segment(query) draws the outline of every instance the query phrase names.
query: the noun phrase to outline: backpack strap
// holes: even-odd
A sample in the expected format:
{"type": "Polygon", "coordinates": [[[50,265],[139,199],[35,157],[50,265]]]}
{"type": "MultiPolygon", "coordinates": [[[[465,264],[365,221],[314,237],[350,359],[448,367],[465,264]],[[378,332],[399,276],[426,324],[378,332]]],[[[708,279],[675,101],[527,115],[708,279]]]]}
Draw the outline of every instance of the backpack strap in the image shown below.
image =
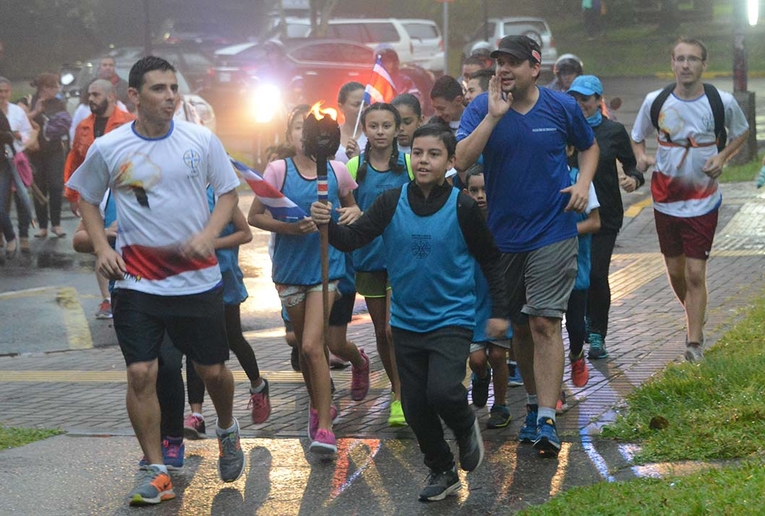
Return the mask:
{"type": "Polygon", "coordinates": [[[650,116],[651,122],[655,129],[659,132],[659,117],[661,109],[666,100],[675,88],[676,84],[675,83],[667,85],[658,95],[653,102],[650,109],[650,116]]]}
{"type": "Polygon", "coordinates": [[[718,90],[711,84],[703,83],[704,90],[711,107],[713,114],[715,128],[714,129],[718,151],[722,151],[725,147],[727,143],[727,131],[725,127],[725,112],[721,97],[718,90]]]}

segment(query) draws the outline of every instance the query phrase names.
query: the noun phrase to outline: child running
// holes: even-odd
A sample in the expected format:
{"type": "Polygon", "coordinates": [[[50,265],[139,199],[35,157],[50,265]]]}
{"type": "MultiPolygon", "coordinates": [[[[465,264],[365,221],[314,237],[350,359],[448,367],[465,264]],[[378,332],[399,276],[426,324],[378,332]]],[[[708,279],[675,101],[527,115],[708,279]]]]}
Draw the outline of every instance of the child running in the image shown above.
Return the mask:
{"type": "MultiPolygon", "coordinates": [[[[250,400],[248,406],[251,410],[251,417],[254,424],[260,424],[266,421],[271,411],[268,381],[261,377],[256,357],[252,348],[242,334],[240,306],[247,299],[248,295],[243,279],[243,274],[238,264],[239,246],[252,241],[252,233],[241,211],[237,207],[233,213],[232,219],[225,227],[214,243],[216,257],[222,274],[223,295],[226,330],[229,347],[234,353],[250,381],[250,400]]],[[[184,435],[189,439],[204,439],[206,430],[202,407],[205,391],[204,384],[192,365],[187,362],[186,375],[188,398],[191,412],[184,420],[184,435]]],[[[215,201],[214,191],[208,187],[207,193],[210,209],[214,209],[215,201]]]]}
{"type": "MultiPolygon", "coordinates": [[[[488,429],[504,428],[511,422],[510,411],[506,403],[506,398],[508,383],[508,368],[506,364],[508,350],[511,346],[512,332],[510,328],[503,339],[489,339],[485,330],[486,322],[491,313],[491,308],[487,282],[477,262],[474,263],[476,288],[476,319],[470,351],[469,364],[472,374],[471,380],[472,386],[471,393],[473,405],[482,409],[488,401],[489,382],[493,379],[494,391],[494,402],[490,410],[490,415],[487,425],[488,429]]],[[[465,178],[466,188],[462,191],[475,200],[485,218],[487,214],[487,208],[483,170],[483,166],[477,164],[466,171],[465,178]]]]}
{"type": "MultiPolygon", "coordinates": [[[[381,193],[389,189],[399,187],[409,182],[407,156],[399,152],[397,145],[397,136],[401,123],[400,113],[390,104],[378,102],[365,109],[361,116],[361,125],[367,137],[367,144],[361,155],[348,161],[348,171],[358,184],[354,196],[361,211],[368,209],[381,193]]],[[[392,397],[388,426],[404,426],[406,422],[401,405],[401,389],[390,332],[390,290],[382,239],[378,238],[367,245],[353,252],[353,267],[356,272],[356,289],[365,299],[369,314],[373,322],[378,353],[391,384],[392,397]]]]}
{"type": "MultiPolygon", "coordinates": [[[[574,287],[570,296],[566,313],[566,327],[569,339],[569,358],[571,366],[571,379],[574,386],[579,387],[585,386],[589,378],[589,374],[583,351],[584,344],[587,333],[585,318],[591,269],[591,250],[592,234],[599,232],[601,223],[599,211],[599,202],[592,182],[589,191],[589,199],[587,208],[583,213],[578,215],[577,227],[578,237],[578,255],[577,260],[578,270],[574,287]]],[[[570,169],[571,185],[575,184],[579,174],[579,169],[573,165],[570,169]]]]}
{"type": "Polygon", "coordinates": [[[477,204],[463,193],[451,187],[445,180],[446,170],[454,166],[456,139],[449,130],[439,125],[424,125],[413,134],[412,164],[416,179],[400,187],[383,192],[354,224],[339,226],[331,217],[331,207],[317,202],[311,206],[312,219],[318,224],[329,224],[329,242],[344,251],[361,248],[380,236],[392,289],[391,325],[402,386],[403,408],[408,422],[414,431],[430,473],[425,487],[418,496],[425,501],[441,500],[461,487],[452,452],[444,437],[441,418],[455,434],[459,449],[460,464],[463,470],[473,471],[481,464],[484,452],[479,426],[467,399],[467,391],[462,383],[475,320],[475,307],[473,261],[478,260],[487,279],[492,300],[492,313],[486,324],[489,337],[502,337],[508,329],[505,286],[499,265],[500,256],[477,204]]]}
{"type": "MultiPolygon", "coordinates": [[[[266,214],[264,205],[255,197],[249,212],[248,222],[255,227],[276,233],[274,245],[272,278],[294,329],[301,355],[300,366],[310,399],[308,432],[311,452],[333,454],[337,452],[336,439],[332,429],[332,421],[336,416],[336,409],[331,404],[330,377],[323,335],[323,303],[319,237],[316,225],[310,218],[294,221],[277,220],[266,214]]],[[[264,179],[307,212],[311,203],[317,198],[317,163],[305,153],[303,129],[305,117],[310,107],[302,106],[292,111],[288,124],[289,137],[296,151],[295,157],[270,163],[264,173],[264,179]]],[[[340,224],[350,223],[360,215],[352,193],[356,185],[343,164],[333,160],[327,164],[328,194],[332,203],[344,206],[335,211],[334,216],[340,224]]],[[[352,375],[369,375],[369,359],[354,346],[345,341],[334,351],[338,356],[353,363],[352,375]]],[[[344,258],[341,252],[330,247],[329,254],[330,303],[334,302],[338,281],[344,273],[344,258]]]]}

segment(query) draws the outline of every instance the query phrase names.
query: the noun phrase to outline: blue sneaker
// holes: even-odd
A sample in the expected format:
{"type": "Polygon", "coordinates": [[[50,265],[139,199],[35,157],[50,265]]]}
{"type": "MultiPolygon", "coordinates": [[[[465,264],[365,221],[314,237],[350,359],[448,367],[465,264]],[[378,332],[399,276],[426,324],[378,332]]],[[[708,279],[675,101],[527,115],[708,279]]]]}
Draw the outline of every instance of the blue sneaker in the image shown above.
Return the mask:
{"type": "Polygon", "coordinates": [[[530,443],[534,442],[537,436],[537,429],[538,407],[537,405],[532,405],[526,404],[527,414],[524,423],[519,432],[519,441],[523,443],[530,443]]]}
{"type": "MultiPolygon", "coordinates": [[[[175,438],[167,436],[162,442],[162,447],[163,461],[169,470],[176,470],[183,467],[185,451],[185,446],[182,438],[175,438]]],[[[145,455],[139,462],[139,467],[143,468],[149,465],[148,464],[145,455]]]]}
{"type": "Polygon", "coordinates": [[[555,423],[551,418],[539,418],[537,426],[537,434],[534,443],[534,448],[540,451],[540,456],[553,458],[557,457],[561,447],[561,444],[557,434],[555,423]]]}
{"type": "Polygon", "coordinates": [[[588,358],[593,360],[606,358],[608,355],[605,345],[604,338],[600,334],[594,333],[590,333],[589,338],[590,346],[588,352],[588,358]]]}
{"type": "Polygon", "coordinates": [[[509,372],[508,385],[510,387],[516,387],[523,386],[523,382],[518,365],[514,362],[508,362],[508,368],[509,372]]]}

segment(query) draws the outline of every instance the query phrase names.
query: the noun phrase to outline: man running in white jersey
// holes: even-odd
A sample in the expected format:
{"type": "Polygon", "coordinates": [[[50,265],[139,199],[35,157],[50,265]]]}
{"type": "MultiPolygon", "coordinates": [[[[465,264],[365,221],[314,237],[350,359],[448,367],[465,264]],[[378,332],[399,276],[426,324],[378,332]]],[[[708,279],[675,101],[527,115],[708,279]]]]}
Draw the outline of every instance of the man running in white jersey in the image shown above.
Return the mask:
{"type": "Polygon", "coordinates": [[[746,140],[749,130],[745,116],[732,95],[712,88],[708,96],[701,77],[707,65],[707,49],[699,39],[680,39],[673,48],[671,65],[677,82],[664,100],[656,118],[654,104],[662,89],[648,94],[637,116],[631,135],[638,171],[645,172],[651,165],[656,165],[651,182],[655,221],[661,251],[664,257],[671,287],[685,309],[687,328],[685,358],[692,362],[703,359],[703,328],[707,303],[706,264],[712,245],[722,199],[717,180],[726,162],[746,140]],[[645,138],[653,132],[655,123],[658,127],[658,150],[654,159],[646,154],[645,138]],[[726,144],[716,121],[724,113],[724,126],[728,129],[726,144]],[[715,103],[720,113],[715,117],[715,103]]]}
{"type": "Polygon", "coordinates": [[[67,185],[80,194],[82,219],[97,254],[96,270],[117,282],[113,294],[114,327],[128,368],[127,410],[148,464],[129,498],[131,505],[157,504],[176,497],[161,452],[160,413],[156,391],[159,349],[165,330],[180,349],[191,358],[212,399],[218,415],[217,433],[220,447],[218,468],[222,481],[233,482],[241,476],[245,465],[239,439],[239,424],[232,415],[234,382],[225,362],[229,356],[225,330],[220,271],[214,255],[214,240],[231,217],[237,202],[238,179],[219,140],[206,127],[173,120],[178,94],[178,83],[174,68],[165,60],[150,55],[133,64],[129,78],[129,96],[136,106],[136,121],[118,128],[96,140],[67,185]],[[112,189],[120,224],[115,250],[107,242],[98,205],[108,187],[112,189]],[[210,184],[219,200],[210,214],[205,185],[210,184]]]}

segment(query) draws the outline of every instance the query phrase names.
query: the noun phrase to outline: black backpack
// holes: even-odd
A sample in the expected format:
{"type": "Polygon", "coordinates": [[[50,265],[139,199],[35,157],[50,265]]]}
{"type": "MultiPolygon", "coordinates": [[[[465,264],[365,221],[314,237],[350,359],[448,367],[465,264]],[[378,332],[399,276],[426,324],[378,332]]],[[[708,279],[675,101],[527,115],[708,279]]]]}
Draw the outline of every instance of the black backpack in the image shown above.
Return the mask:
{"type": "MultiPolygon", "coordinates": [[[[723,150],[727,143],[727,132],[725,126],[725,115],[723,103],[718,90],[711,84],[703,83],[705,93],[712,109],[714,120],[716,141],[718,152],[723,150]]],[[[652,124],[658,132],[659,128],[658,123],[660,111],[664,103],[677,85],[673,83],[665,87],[659,94],[653,102],[650,109],[650,116],[652,124]]]]}

